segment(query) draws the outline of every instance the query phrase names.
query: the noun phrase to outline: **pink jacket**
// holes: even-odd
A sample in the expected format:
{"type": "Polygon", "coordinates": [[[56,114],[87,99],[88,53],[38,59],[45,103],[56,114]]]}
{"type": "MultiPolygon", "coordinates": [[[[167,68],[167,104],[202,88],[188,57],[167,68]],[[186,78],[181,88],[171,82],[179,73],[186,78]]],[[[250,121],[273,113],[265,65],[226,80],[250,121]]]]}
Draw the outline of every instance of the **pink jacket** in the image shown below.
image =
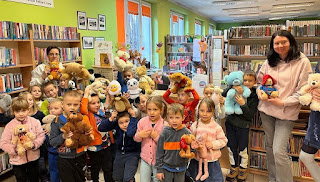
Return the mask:
{"type": "MultiPolygon", "coordinates": [[[[209,162],[215,161],[216,160],[221,156],[221,152],[220,149],[226,145],[228,140],[227,139],[223,131],[222,127],[218,124],[216,123],[214,119],[211,119],[211,122],[207,124],[202,123],[200,118],[198,122],[193,123],[190,129],[192,133],[192,134],[196,136],[196,140],[200,141],[200,139],[203,135],[207,135],[207,141],[211,141],[213,145],[213,151],[211,156],[209,152],[207,158],[209,162]]],[[[199,160],[198,155],[196,155],[195,159],[199,160]]]]}
{"type": "Polygon", "coordinates": [[[138,133],[143,130],[147,130],[152,129],[152,124],[147,115],[146,117],[142,118],[138,123],[136,134],[135,133],[134,140],[137,142],[142,142],[141,147],[141,155],[140,153],[141,158],[145,161],[150,165],[155,165],[156,159],[156,155],[157,143],[161,133],[165,125],[164,121],[161,117],[155,125],[154,128],[157,132],[158,133],[158,137],[155,139],[149,138],[143,139],[138,137],[138,133]]]}
{"type": "Polygon", "coordinates": [[[40,156],[40,152],[39,147],[41,146],[45,139],[45,134],[41,126],[40,121],[34,118],[28,116],[26,120],[22,123],[19,121],[15,119],[12,120],[6,125],[1,138],[0,143],[0,147],[1,149],[9,154],[9,160],[10,164],[15,165],[21,165],[26,163],[30,161],[34,161],[38,159],[40,156]],[[21,156],[17,155],[16,149],[16,145],[11,144],[12,139],[14,136],[14,129],[18,124],[23,124],[28,126],[29,130],[29,132],[32,132],[36,136],[33,142],[35,147],[35,149],[26,151],[26,154],[21,156]]]}
{"type": "MultiPolygon", "coordinates": [[[[275,86],[279,93],[279,97],[284,103],[284,107],[274,105],[267,101],[259,100],[258,110],[263,112],[269,115],[277,118],[283,120],[297,120],[301,106],[299,102],[299,94],[298,92],[303,85],[307,84],[308,74],[312,72],[311,64],[308,58],[301,52],[300,58],[293,60],[288,63],[283,62],[285,61],[280,61],[276,67],[270,67],[267,60],[264,62],[257,76],[258,85],[262,83],[262,79],[265,74],[269,74],[274,78],[276,82],[275,86]]],[[[258,90],[260,86],[258,86],[258,90]]]]}

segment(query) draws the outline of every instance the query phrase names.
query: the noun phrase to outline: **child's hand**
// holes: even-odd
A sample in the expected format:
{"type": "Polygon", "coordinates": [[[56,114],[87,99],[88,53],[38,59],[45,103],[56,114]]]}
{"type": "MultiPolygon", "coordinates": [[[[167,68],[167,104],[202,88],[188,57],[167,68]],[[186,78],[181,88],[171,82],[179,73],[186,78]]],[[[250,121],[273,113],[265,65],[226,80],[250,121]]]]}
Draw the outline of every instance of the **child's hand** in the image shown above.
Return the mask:
{"type": "Polygon", "coordinates": [[[131,108],[130,109],[129,107],[128,112],[131,116],[132,117],[134,117],[135,119],[136,115],[135,111],[131,108]]]}
{"type": "Polygon", "coordinates": [[[150,135],[152,137],[150,138],[156,139],[158,136],[158,132],[154,129],[153,129],[150,135]]]}
{"type": "Polygon", "coordinates": [[[110,118],[109,119],[110,122],[114,121],[116,118],[118,113],[115,109],[111,114],[110,118]]]}
{"type": "Polygon", "coordinates": [[[236,94],[238,95],[235,95],[235,99],[237,103],[241,106],[242,106],[246,103],[245,102],[244,98],[240,95],[236,94]]]}
{"type": "Polygon", "coordinates": [[[164,177],[164,173],[157,173],[157,178],[161,181],[163,181],[164,177]]]}
{"type": "Polygon", "coordinates": [[[149,138],[151,134],[152,130],[143,130],[139,132],[138,135],[139,138],[149,138]]]}
{"type": "Polygon", "coordinates": [[[205,146],[206,146],[207,149],[212,149],[213,147],[213,146],[212,142],[206,142],[205,146]]]}
{"type": "Polygon", "coordinates": [[[191,141],[191,148],[194,149],[198,149],[199,148],[199,144],[196,140],[192,140],[194,141],[191,141]]]}
{"type": "Polygon", "coordinates": [[[88,98],[89,96],[89,88],[91,88],[87,86],[85,89],[84,94],[84,98],[88,98]]]}
{"type": "Polygon", "coordinates": [[[233,88],[239,93],[237,94],[242,94],[243,92],[243,88],[240,86],[235,86],[231,87],[233,88]]]}
{"type": "Polygon", "coordinates": [[[125,93],[124,91],[123,96],[126,97],[128,100],[130,98],[130,94],[129,93],[125,93]]]}
{"type": "Polygon", "coordinates": [[[74,134],[70,131],[69,133],[65,134],[62,135],[63,139],[71,138],[73,135],[74,134]]]}

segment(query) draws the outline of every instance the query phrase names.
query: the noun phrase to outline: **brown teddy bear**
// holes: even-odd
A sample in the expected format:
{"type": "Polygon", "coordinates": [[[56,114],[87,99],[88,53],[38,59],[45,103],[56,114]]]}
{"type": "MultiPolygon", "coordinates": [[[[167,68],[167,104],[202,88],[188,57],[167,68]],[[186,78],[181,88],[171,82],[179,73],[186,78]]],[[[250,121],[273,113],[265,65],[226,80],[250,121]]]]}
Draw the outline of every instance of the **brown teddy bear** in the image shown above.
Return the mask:
{"type": "Polygon", "coordinates": [[[154,81],[148,76],[146,75],[147,71],[146,66],[139,66],[141,67],[136,67],[135,74],[136,72],[136,74],[139,78],[139,88],[146,91],[145,92],[146,94],[150,94],[154,91],[151,89],[151,85],[155,85],[154,81]]]}
{"type": "Polygon", "coordinates": [[[17,145],[16,149],[19,156],[20,155],[24,155],[26,150],[28,150],[32,149],[33,145],[33,140],[35,139],[35,135],[32,133],[28,131],[28,126],[26,125],[18,124],[14,129],[14,137],[13,137],[11,142],[13,145],[17,145]]]}
{"type": "Polygon", "coordinates": [[[170,82],[171,81],[173,82],[170,90],[172,94],[173,93],[177,93],[178,89],[183,87],[185,92],[193,90],[192,86],[192,82],[191,79],[181,73],[175,73],[171,75],[169,75],[170,82]]]}
{"type": "Polygon", "coordinates": [[[68,63],[63,65],[64,67],[64,69],[60,70],[61,73],[63,78],[66,79],[71,79],[72,77],[76,77],[81,78],[85,80],[88,80],[93,77],[92,76],[88,71],[88,70],[84,68],[86,66],[76,63],[68,63]]]}
{"type": "Polygon", "coordinates": [[[48,135],[50,135],[51,127],[51,123],[54,119],[58,118],[54,115],[48,114],[50,115],[45,116],[42,120],[42,121],[44,124],[43,123],[42,127],[47,134],[48,135]]]}
{"type": "Polygon", "coordinates": [[[91,143],[94,139],[93,133],[88,135],[88,133],[90,133],[92,129],[92,127],[88,125],[84,120],[83,122],[83,116],[79,113],[72,113],[68,116],[67,117],[67,122],[60,130],[65,134],[71,132],[74,134],[69,138],[65,139],[65,143],[66,147],[71,148],[77,148],[82,146],[86,146],[91,143]]]}
{"type": "Polygon", "coordinates": [[[114,107],[112,108],[119,112],[127,111],[130,108],[132,108],[130,103],[126,97],[122,96],[121,95],[121,86],[119,82],[115,80],[114,80],[110,82],[109,87],[108,93],[112,96],[113,96],[110,103],[109,108],[114,107]]]}
{"type": "Polygon", "coordinates": [[[192,142],[193,141],[195,140],[195,136],[191,134],[185,134],[181,137],[180,144],[180,150],[179,154],[182,158],[186,158],[190,159],[194,158],[195,155],[192,151],[191,153],[191,148],[190,146],[192,142]]]}
{"type": "Polygon", "coordinates": [[[55,61],[51,61],[49,66],[50,68],[50,75],[48,75],[48,79],[51,80],[58,80],[60,76],[59,73],[60,71],[59,66],[59,62],[55,61]]]}

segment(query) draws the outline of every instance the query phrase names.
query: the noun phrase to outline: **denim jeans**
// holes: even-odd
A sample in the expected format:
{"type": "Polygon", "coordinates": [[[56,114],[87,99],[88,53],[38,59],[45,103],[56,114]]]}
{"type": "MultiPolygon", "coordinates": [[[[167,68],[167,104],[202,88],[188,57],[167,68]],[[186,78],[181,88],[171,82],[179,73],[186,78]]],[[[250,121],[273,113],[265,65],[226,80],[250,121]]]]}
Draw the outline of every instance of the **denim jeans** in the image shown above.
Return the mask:
{"type": "MultiPolygon", "coordinates": [[[[208,162],[208,166],[209,176],[205,181],[206,182],[222,182],[224,181],[223,176],[220,165],[219,160],[212,162],[208,162]]],[[[193,159],[190,162],[190,164],[187,170],[187,175],[195,179],[198,173],[199,162],[197,160],[193,159]]],[[[203,164],[202,162],[202,166],[203,168],[203,164]]]]}
{"type": "Polygon", "coordinates": [[[116,154],[113,166],[113,177],[114,181],[122,181],[127,182],[131,180],[134,180],[135,182],[135,175],[137,171],[140,155],[138,152],[134,152],[122,154],[121,151],[116,151],[116,154]]]}
{"type": "Polygon", "coordinates": [[[260,112],[262,123],[266,137],[266,145],[267,163],[269,179],[272,182],[293,182],[293,177],[291,167],[292,162],[289,158],[286,152],[287,152],[288,141],[292,131],[294,122],[289,120],[281,120],[277,118],[267,115],[262,112],[260,112]]]}
{"type": "Polygon", "coordinates": [[[314,148],[319,149],[320,149],[320,113],[319,111],[311,111],[309,118],[308,129],[307,128],[307,133],[305,137],[304,144],[305,144],[314,148]]]}
{"type": "Polygon", "coordinates": [[[142,159],[141,158],[140,173],[140,182],[151,182],[151,181],[155,182],[159,182],[159,180],[157,178],[156,173],[157,175],[157,170],[154,165],[150,165],[145,161],[142,159]],[[152,179],[154,180],[151,180],[152,179]]]}

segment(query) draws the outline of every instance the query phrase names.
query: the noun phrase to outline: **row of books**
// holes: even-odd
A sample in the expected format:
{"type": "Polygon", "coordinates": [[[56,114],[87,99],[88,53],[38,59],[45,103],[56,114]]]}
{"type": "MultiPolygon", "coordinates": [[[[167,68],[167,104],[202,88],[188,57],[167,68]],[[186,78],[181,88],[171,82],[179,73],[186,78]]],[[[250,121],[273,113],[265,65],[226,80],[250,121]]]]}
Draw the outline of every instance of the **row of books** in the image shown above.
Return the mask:
{"type": "Polygon", "coordinates": [[[250,45],[230,45],[229,54],[229,55],[234,56],[266,56],[269,50],[269,46],[265,44],[252,44],[250,45]]]}
{"type": "Polygon", "coordinates": [[[168,47],[168,52],[189,52],[191,50],[192,52],[192,49],[189,49],[191,48],[185,45],[181,45],[175,44],[173,45],[168,47]]]}
{"type": "Polygon", "coordinates": [[[286,25],[289,31],[295,36],[299,37],[314,36],[320,36],[320,20],[309,20],[297,21],[293,21],[287,20],[286,23],[286,25]]]}
{"type": "Polygon", "coordinates": [[[189,37],[183,35],[179,36],[167,35],[167,36],[166,38],[168,43],[187,43],[187,42],[191,40],[187,38],[189,37]]]}
{"type": "Polygon", "coordinates": [[[22,74],[20,73],[9,73],[7,74],[1,74],[0,77],[0,93],[12,92],[13,91],[23,89],[22,74]]]}
{"type": "Polygon", "coordinates": [[[267,158],[265,153],[257,152],[255,152],[251,151],[250,154],[250,168],[254,168],[258,169],[267,170],[267,158]]]}
{"type": "Polygon", "coordinates": [[[257,74],[261,67],[264,62],[264,60],[251,60],[251,62],[237,61],[229,61],[229,70],[230,72],[235,71],[240,71],[253,70],[257,74]]]}
{"type": "Polygon", "coordinates": [[[10,21],[0,21],[0,39],[29,39],[28,26],[26,23],[18,23],[10,21]]]}
{"type": "Polygon", "coordinates": [[[0,47],[0,67],[14,66],[17,65],[17,58],[16,49],[12,49],[4,47],[0,47]]]}
{"type": "Polygon", "coordinates": [[[257,26],[247,26],[237,27],[233,27],[230,29],[230,33],[229,38],[254,38],[269,37],[275,32],[278,30],[282,29],[286,26],[282,25],[261,25],[257,26]]]}
{"type": "Polygon", "coordinates": [[[31,25],[33,32],[33,38],[36,40],[79,40],[79,35],[76,27],[69,27],[57,26],[43,25],[37,24],[33,24],[31,25]]]}
{"type": "MultiPolygon", "coordinates": [[[[77,60],[80,56],[81,58],[81,51],[79,47],[75,47],[71,48],[59,48],[60,50],[61,55],[60,56],[60,61],[66,61],[77,60]]],[[[47,48],[43,48],[35,47],[34,50],[35,60],[37,64],[40,64],[48,60],[47,54],[46,52],[47,48]]]]}
{"type": "Polygon", "coordinates": [[[307,43],[298,44],[299,50],[305,54],[307,56],[319,56],[320,54],[320,45],[317,43],[309,43],[311,42],[307,43]]]}
{"type": "Polygon", "coordinates": [[[0,156],[0,172],[4,171],[8,169],[12,168],[12,166],[9,162],[9,157],[7,153],[1,153],[0,156]]]}
{"type": "Polygon", "coordinates": [[[249,146],[252,148],[257,149],[264,150],[266,149],[265,144],[265,136],[264,132],[258,131],[252,131],[250,135],[251,135],[250,138],[251,138],[251,142],[249,146]]]}

